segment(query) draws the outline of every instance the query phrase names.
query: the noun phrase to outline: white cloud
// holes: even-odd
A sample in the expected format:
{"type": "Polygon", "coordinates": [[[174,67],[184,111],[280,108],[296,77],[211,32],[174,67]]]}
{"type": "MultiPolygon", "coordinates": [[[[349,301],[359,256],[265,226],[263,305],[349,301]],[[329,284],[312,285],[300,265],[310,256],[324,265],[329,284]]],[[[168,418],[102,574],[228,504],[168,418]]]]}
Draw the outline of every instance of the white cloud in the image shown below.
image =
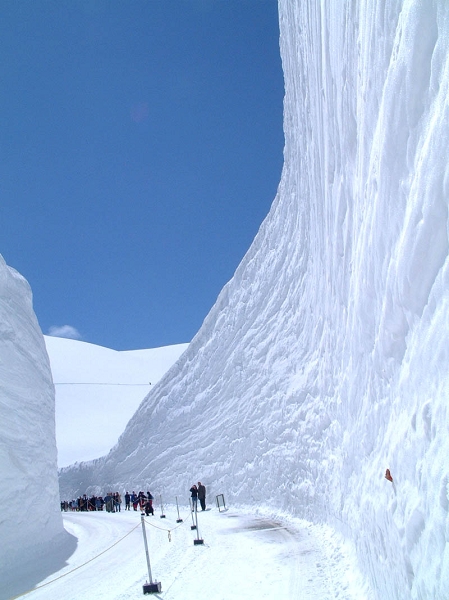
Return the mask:
{"type": "Polygon", "coordinates": [[[54,337],[67,338],[71,339],[80,340],[82,337],[77,329],[69,325],[64,325],[62,326],[53,326],[49,328],[48,335],[54,337]]]}

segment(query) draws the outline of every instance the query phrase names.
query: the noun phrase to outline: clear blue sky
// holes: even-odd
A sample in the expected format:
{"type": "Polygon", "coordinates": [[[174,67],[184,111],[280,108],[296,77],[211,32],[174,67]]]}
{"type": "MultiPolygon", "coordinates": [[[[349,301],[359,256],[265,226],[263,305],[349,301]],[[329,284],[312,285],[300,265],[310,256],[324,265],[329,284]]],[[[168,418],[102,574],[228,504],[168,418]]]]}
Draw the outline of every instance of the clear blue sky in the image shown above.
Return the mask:
{"type": "Polygon", "coordinates": [[[283,155],[282,105],[284,89],[279,50],[279,30],[276,0],[20,0],[3,3],[0,24],[0,251],[7,263],[25,276],[33,289],[35,311],[45,335],[54,327],[69,325],[78,331],[82,340],[120,350],[155,347],[190,341],[249,247],[274,198],[280,178],[283,155]]]}

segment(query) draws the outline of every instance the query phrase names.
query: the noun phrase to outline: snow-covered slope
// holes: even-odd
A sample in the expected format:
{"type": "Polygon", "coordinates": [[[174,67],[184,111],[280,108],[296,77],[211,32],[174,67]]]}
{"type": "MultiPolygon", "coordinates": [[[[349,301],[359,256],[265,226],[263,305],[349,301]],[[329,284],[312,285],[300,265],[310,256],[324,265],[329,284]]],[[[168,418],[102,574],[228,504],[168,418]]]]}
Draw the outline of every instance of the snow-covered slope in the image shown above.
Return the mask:
{"type": "Polygon", "coordinates": [[[70,536],[64,532],[60,510],[57,471],[54,417],[54,394],[49,363],[42,334],[32,307],[32,295],[28,284],[23,277],[7,265],[0,255],[0,531],[0,598],[4,598],[5,589],[12,593],[15,584],[10,587],[10,577],[11,567],[19,562],[32,578],[33,569],[39,566],[42,572],[41,560],[50,547],[54,549],[60,548],[60,556],[62,563],[73,547],[69,541],[70,536]]]}
{"type": "Polygon", "coordinates": [[[152,385],[158,382],[165,373],[176,361],[189,344],[181,344],[158,348],[118,352],[111,349],[71,339],[44,336],[55,386],[56,414],[56,439],[58,451],[58,465],[63,467],[75,462],[90,460],[106,454],[113,446],[152,385]]]}
{"type": "Polygon", "coordinates": [[[114,449],[104,458],[62,473],[61,486],[66,498],[95,486],[150,488],[172,499],[200,477],[212,494],[223,491],[230,503],[264,503],[299,516],[333,525],[352,540],[357,550],[361,569],[379,599],[449,598],[449,448],[448,421],[449,389],[448,312],[449,290],[448,232],[449,163],[448,159],[449,119],[449,4],[445,1],[350,1],[280,0],[281,51],[285,76],[285,164],[276,199],[253,244],[183,356],[151,392],[135,414],[114,449]],[[394,483],[383,477],[389,467],[394,483]]]}

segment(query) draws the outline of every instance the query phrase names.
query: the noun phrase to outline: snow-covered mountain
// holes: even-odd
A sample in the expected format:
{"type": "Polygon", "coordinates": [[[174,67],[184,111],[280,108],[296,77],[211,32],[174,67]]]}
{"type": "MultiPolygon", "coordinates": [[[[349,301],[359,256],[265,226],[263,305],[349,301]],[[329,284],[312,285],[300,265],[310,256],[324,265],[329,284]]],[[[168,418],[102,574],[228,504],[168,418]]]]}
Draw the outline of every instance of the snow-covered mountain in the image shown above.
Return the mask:
{"type": "Polygon", "coordinates": [[[9,575],[12,567],[17,564],[32,577],[34,569],[45,574],[43,561],[50,548],[58,553],[62,564],[74,549],[74,538],[64,531],[60,510],[56,455],[54,409],[54,393],[49,363],[42,334],[32,307],[32,295],[28,284],[22,276],[7,265],[0,255],[0,506],[0,597],[4,597],[4,586],[9,586],[9,575]]]}
{"type": "Polygon", "coordinates": [[[76,340],[48,336],[44,336],[55,387],[56,417],[56,438],[58,453],[58,465],[62,467],[77,462],[94,459],[107,453],[113,446],[152,385],[156,384],[183,352],[189,344],[179,344],[160,348],[126,351],[118,351],[76,340]]]}
{"type": "Polygon", "coordinates": [[[212,494],[224,491],[230,503],[263,503],[298,516],[328,523],[344,534],[356,547],[362,571],[380,599],[448,598],[449,594],[449,451],[448,419],[449,391],[448,312],[449,292],[448,230],[449,48],[449,4],[444,0],[344,1],[279,0],[281,50],[285,79],[285,162],[277,197],[250,249],[181,359],[150,392],[107,457],[73,468],[64,469],[59,480],[64,497],[95,489],[151,486],[169,499],[200,477],[212,494]],[[394,481],[383,478],[388,467],[394,481]]]}

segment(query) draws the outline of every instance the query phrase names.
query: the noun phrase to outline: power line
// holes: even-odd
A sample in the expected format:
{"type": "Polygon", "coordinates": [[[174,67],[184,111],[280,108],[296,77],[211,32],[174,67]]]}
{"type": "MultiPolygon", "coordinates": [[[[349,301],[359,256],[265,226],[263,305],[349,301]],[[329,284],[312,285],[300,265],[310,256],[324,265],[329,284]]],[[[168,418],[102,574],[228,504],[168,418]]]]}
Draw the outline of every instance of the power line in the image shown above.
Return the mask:
{"type": "Polygon", "coordinates": [[[113,386],[146,386],[151,385],[151,382],[147,383],[115,383],[81,382],[54,382],[54,385],[90,385],[113,386]]]}

